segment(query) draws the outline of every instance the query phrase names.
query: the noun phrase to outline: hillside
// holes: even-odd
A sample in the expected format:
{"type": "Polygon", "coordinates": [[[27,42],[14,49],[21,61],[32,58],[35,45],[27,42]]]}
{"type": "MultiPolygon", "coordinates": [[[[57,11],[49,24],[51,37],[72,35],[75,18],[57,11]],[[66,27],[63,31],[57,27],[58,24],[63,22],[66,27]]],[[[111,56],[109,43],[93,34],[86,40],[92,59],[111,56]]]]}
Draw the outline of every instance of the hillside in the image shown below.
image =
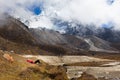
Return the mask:
{"type": "Polygon", "coordinates": [[[27,44],[31,44],[32,45],[36,43],[35,39],[34,38],[30,33],[27,26],[24,25],[24,24],[17,20],[11,17],[7,17],[6,22],[4,25],[0,26],[0,36],[6,39],[13,41],[14,42],[21,43],[25,44],[23,43],[27,44]]]}
{"type": "MultiPolygon", "coordinates": [[[[53,50],[56,49],[58,50],[56,46],[46,45],[47,44],[42,45],[43,43],[44,42],[39,43],[36,38],[30,31],[29,28],[19,21],[11,17],[7,17],[6,21],[5,19],[6,23],[2,25],[0,25],[0,49],[10,51],[14,51],[19,54],[49,54],[49,55],[54,53],[52,52],[56,53],[57,52],[53,50]]],[[[1,22],[3,22],[2,19],[1,22]]],[[[59,46],[58,47],[59,49],[59,46]]]]}
{"type": "MultiPolygon", "coordinates": [[[[65,72],[65,68],[63,67],[57,66],[53,66],[46,63],[42,61],[41,60],[41,64],[40,65],[34,64],[33,64],[26,62],[27,58],[23,58],[23,57],[14,53],[11,53],[7,51],[3,52],[5,51],[0,50],[0,63],[1,61],[0,66],[1,64],[0,69],[0,80],[9,80],[7,79],[12,80],[52,80],[50,79],[55,80],[68,80],[67,76],[65,72]],[[9,54],[13,57],[14,61],[15,62],[11,63],[4,58],[3,55],[4,54],[9,54]]],[[[35,58],[32,60],[36,60],[35,58]]]]}

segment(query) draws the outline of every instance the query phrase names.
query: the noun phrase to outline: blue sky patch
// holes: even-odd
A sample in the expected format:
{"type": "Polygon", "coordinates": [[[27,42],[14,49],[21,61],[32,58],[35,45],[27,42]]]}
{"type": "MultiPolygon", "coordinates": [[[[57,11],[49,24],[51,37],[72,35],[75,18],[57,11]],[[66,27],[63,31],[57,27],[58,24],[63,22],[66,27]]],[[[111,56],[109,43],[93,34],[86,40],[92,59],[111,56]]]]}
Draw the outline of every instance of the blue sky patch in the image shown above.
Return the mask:
{"type": "Polygon", "coordinates": [[[29,10],[35,14],[35,15],[39,15],[42,11],[40,7],[41,6],[34,5],[28,8],[28,10],[29,10]]]}
{"type": "Polygon", "coordinates": [[[41,11],[40,7],[34,7],[33,11],[34,13],[34,14],[38,15],[42,12],[41,11]]]}
{"type": "Polygon", "coordinates": [[[107,0],[107,4],[110,5],[111,5],[116,1],[114,0],[107,0]]]}

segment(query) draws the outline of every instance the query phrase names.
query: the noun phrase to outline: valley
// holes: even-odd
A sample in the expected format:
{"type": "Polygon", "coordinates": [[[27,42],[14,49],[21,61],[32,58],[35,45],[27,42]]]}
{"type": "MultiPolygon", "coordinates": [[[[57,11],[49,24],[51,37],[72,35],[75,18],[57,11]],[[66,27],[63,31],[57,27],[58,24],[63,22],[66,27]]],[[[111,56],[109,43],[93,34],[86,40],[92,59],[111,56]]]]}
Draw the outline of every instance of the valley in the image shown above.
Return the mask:
{"type": "MultiPolygon", "coordinates": [[[[120,69],[120,60],[114,60],[106,59],[96,58],[88,56],[44,56],[36,55],[38,56],[29,55],[25,55],[22,57],[29,58],[35,58],[40,59],[47,63],[51,65],[63,65],[66,69],[67,67],[67,75],[69,79],[76,78],[82,77],[80,76],[84,73],[86,73],[92,75],[98,80],[119,80],[120,78],[120,73],[119,75],[120,69]],[[104,79],[99,79],[101,78],[106,78],[104,79]]],[[[90,80],[89,78],[88,80],[90,80]]]]}

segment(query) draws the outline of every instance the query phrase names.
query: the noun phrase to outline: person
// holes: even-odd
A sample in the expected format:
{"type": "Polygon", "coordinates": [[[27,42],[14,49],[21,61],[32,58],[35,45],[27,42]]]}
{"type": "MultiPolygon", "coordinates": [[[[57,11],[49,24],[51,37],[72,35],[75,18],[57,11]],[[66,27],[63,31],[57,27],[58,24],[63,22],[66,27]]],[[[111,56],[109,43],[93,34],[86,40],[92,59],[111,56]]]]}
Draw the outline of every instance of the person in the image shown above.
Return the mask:
{"type": "Polygon", "coordinates": [[[28,62],[32,64],[38,64],[36,63],[40,64],[40,60],[32,61],[34,60],[27,59],[27,63],[28,62]]]}
{"type": "Polygon", "coordinates": [[[40,64],[40,60],[37,60],[33,63],[38,64],[36,63],[40,64]]]}
{"type": "Polygon", "coordinates": [[[32,64],[34,64],[34,61],[29,59],[27,59],[27,63],[28,62],[32,64]]]}

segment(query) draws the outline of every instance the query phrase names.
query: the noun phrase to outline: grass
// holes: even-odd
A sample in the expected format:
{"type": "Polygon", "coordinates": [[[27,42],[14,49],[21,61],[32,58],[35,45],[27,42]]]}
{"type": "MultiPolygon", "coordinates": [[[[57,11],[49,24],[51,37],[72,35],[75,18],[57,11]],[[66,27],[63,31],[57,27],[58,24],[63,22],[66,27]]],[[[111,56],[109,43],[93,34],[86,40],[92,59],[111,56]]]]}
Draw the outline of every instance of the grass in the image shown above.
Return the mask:
{"type": "Polygon", "coordinates": [[[39,65],[27,63],[25,58],[22,57],[17,54],[6,52],[6,53],[11,54],[14,59],[14,61],[15,62],[11,63],[5,59],[3,58],[3,54],[5,53],[4,51],[0,51],[0,80],[68,80],[65,70],[65,68],[61,66],[55,66],[49,65],[46,63],[42,61],[43,62],[39,65]]]}

